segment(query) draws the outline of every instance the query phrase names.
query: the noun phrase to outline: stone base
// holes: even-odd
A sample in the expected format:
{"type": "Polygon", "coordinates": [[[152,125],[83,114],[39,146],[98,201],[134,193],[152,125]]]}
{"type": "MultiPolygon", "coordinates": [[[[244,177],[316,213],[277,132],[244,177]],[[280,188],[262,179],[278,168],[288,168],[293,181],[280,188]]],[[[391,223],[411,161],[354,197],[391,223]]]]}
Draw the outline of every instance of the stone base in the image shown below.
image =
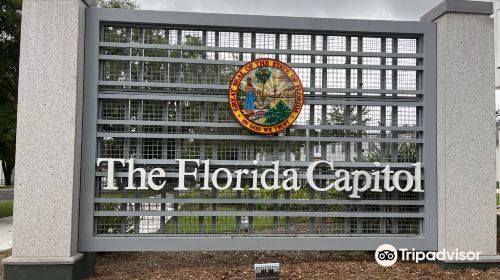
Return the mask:
{"type": "Polygon", "coordinates": [[[64,280],[83,279],[89,277],[94,272],[95,264],[95,253],[78,253],[73,256],[65,258],[61,257],[34,258],[10,257],[3,260],[4,268],[4,279],[8,280],[13,279],[19,280],[30,279],[66,279],[64,280]]]}
{"type": "Polygon", "coordinates": [[[436,262],[445,269],[463,269],[468,268],[481,269],[496,268],[500,268],[500,255],[493,256],[480,256],[478,261],[442,261],[436,262]]]}

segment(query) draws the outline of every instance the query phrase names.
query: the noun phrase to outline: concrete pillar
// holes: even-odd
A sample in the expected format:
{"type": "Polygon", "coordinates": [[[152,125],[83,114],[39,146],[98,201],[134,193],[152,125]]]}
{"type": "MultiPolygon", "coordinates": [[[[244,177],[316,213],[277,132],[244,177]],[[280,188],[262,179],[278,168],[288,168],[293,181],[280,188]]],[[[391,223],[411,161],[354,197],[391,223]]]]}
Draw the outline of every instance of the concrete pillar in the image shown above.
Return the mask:
{"type": "Polygon", "coordinates": [[[492,10],[492,2],[445,1],[422,17],[422,21],[433,21],[437,23],[437,120],[438,230],[438,249],[482,252],[482,261],[497,261],[496,256],[496,213],[495,190],[495,148],[496,134],[494,113],[495,109],[494,37],[493,21],[490,17],[492,10]]]}
{"type": "MultiPolygon", "coordinates": [[[[495,85],[496,89],[500,89],[500,0],[494,0],[493,5],[493,16],[495,24],[494,30],[495,34],[495,67],[496,71],[495,72],[495,85]]],[[[500,178],[497,175],[497,179],[500,178]]],[[[498,166],[497,169],[498,171],[498,166]]]]}
{"type": "Polygon", "coordinates": [[[12,256],[4,261],[6,279],[78,279],[89,273],[85,265],[91,263],[92,258],[77,252],[79,193],[83,83],[85,8],[95,5],[95,1],[85,0],[23,0],[23,9],[18,105],[15,198],[14,203],[14,228],[12,256]]]}

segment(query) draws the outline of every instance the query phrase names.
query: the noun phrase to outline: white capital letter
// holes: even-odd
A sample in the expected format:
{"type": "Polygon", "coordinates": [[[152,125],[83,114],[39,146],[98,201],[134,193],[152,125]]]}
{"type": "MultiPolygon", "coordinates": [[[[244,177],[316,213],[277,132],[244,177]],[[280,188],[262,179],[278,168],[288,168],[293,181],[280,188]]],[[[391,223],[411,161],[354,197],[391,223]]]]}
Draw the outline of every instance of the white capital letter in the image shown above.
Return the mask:
{"type": "Polygon", "coordinates": [[[185,175],[189,175],[193,176],[195,180],[197,179],[197,175],[199,164],[200,166],[200,162],[199,160],[181,159],[176,159],[176,160],[179,164],[179,172],[178,187],[174,188],[174,190],[182,191],[186,191],[188,190],[185,186],[185,175]],[[185,169],[186,162],[192,162],[196,163],[197,167],[191,172],[186,172],[185,169]]]}
{"type": "Polygon", "coordinates": [[[118,159],[102,158],[98,158],[97,161],[97,167],[98,165],[99,167],[102,162],[107,162],[108,169],[107,176],[107,183],[106,187],[103,188],[103,190],[119,190],[117,189],[119,188],[114,186],[114,162],[118,162],[122,164],[122,166],[125,166],[125,160],[123,159],[118,159]]]}
{"type": "Polygon", "coordinates": [[[311,163],[307,170],[306,174],[306,178],[308,182],[309,185],[314,189],[318,191],[327,191],[333,187],[333,184],[329,184],[328,186],[324,188],[320,188],[314,183],[313,176],[314,170],[317,165],[322,164],[327,164],[333,171],[333,161],[330,162],[326,161],[318,161],[311,163]]]}

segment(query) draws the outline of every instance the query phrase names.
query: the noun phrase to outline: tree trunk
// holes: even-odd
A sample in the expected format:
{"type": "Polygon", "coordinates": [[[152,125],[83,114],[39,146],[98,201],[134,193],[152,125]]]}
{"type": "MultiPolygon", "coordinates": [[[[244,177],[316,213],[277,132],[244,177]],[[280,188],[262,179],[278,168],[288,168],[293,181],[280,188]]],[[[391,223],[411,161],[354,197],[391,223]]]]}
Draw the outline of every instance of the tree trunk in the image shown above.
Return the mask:
{"type": "Polygon", "coordinates": [[[5,185],[10,186],[8,185],[12,185],[12,174],[14,167],[14,165],[7,163],[9,162],[3,161],[2,162],[2,170],[4,175],[5,181],[5,185]]]}
{"type": "Polygon", "coordinates": [[[265,94],[264,96],[265,85],[266,83],[264,82],[262,87],[262,91],[260,97],[261,109],[264,109],[265,108],[264,103],[264,98],[265,94]]]}

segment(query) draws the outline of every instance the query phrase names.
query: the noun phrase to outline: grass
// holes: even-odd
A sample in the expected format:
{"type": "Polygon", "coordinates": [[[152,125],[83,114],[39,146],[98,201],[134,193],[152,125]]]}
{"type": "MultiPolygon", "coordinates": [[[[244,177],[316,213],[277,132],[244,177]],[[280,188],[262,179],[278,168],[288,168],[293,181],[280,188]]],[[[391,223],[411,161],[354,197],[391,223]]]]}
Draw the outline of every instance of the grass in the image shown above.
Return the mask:
{"type": "Polygon", "coordinates": [[[0,189],[10,189],[14,188],[14,185],[2,185],[1,184],[0,189]]]}
{"type": "MultiPolygon", "coordinates": [[[[203,217],[179,216],[169,218],[165,225],[165,233],[173,233],[196,234],[200,232],[224,234],[233,233],[237,231],[237,217],[231,216],[218,216],[214,217],[208,216],[203,217]],[[216,229],[212,228],[213,221],[217,224],[216,229]]],[[[271,232],[276,218],[270,217],[257,217],[253,217],[252,227],[255,232],[271,232]]],[[[133,226],[134,220],[132,217],[123,218],[122,217],[100,217],[100,223],[104,225],[115,225],[126,223],[128,227],[133,226]]],[[[201,204],[197,203],[183,203],[178,206],[181,211],[203,211],[212,209],[212,204],[208,203],[201,204]]],[[[241,204],[238,210],[236,204],[228,204],[218,203],[215,211],[249,211],[249,204],[241,204]]],[[[194,198],[212,198],[212,192],[200,192],[200,190],[195,190],[179,194],[179,198],[185,199],[194,198]]],[[[273,204],[259,204],[254,206],[253,211],[270,211],[278,207],[278,210],[284,210],[286,206],[281,204],[277,207],[273,204]]],[[[101,210],[116,211],[121,207],[121,203],[101,203],[101,210]]],[[[116,198],[123,197],[124,193],[116,192],[101,193],[101,197],[112,198],[116,198]]],[[[292,197],[296,199],[303,199],[309,197],[305,189],[293,193],[292,197]]],[[[218,191],[218,198],[233,198],[236,192],[230,191],[218,191]]],[[[301,211],[311,211],[310,207],[296,204],[289,206],[290,210],[301,211]]],[[[258,198],[265,198],[269,199],[273,198],[273,191],[262,190],[258,195],[258,198]]],[[[290,220],[290,224],[306,224],[309,219],[297,217],[290,220]]],[[[285,222],[285,217],[276,217],[278,228],[284,226],[285,222]]],[[[249,193],[248,188],[241,192],[241,198],[249,198],[249,193]]],[[[274,195],[284,198],[284,190],[279,190],[274,195]]],[[[338,211],[338,206],[332,205],[327,208],[332,211],[338,211]]],[[[142,197],[158,195],[158,193],[151,192],[151,194],[142,194],[142,197]]],[[[136,194],[131,192],[124,195],[127,197],[135,197],[136,194]]],[[[102,232],[108,232],[108,228],[104,227],[102,232]]],[[[249,217],[245,217],[242,219],[249,219],[249,217]]],[[[246,227],[241,230],[246,231],[246,227]]]]}
{"type": "MultiPolygon", "coordinates": [[[[177,219],[177,230],[174,229],[174,218],[172,218],[165,224],[165,231],[168,233],[178,232],[179,233],[195,234],[201,231],[206,233],[229,234],[237,231],[237,217],[232,216],[202,217],[203,223],[201,226],[199,217],[180,216],[175,218],[177,219]],[[212,228],[213,219],[215,219],[217,225],[216,228],[212,228]]],[[[272,232],[273,217],[259,217],[257,216],[253,218],[253,227],[254,232],[272,232]]],[[[188,211],[211,210],[211,204],[204,204],[201,210],[199,204],[186,204],[181,205],[180,210],[188,211]]],[[[200,194],[200,190],[196,190],[179,195],[182,198],[210,198],[211,192],[205,192],[200,194]]],[[[236,211],[236,205],[232,204],[220,204],[217,204],[216,211],[236,211]]],[[[262,204],[253,206],[255,211],[269,210],[273,210],[274,204],[262,204]]],[[[259,193],[260,198],[272,198],[273,192],[264,190],[259,193]]],[[[294,205],[289,208],[301,211],[307,211],[310,209],[301,209],[305,207],[298,205],[294,205]]],[[[303,190],[296,193],[296,197],[303,198],[307,197],[307,193],[303,190]]],[[[282,226],[285,224],[285,217],[277,217],[277,223],[282,226]]],[[[307,223],[307,218],[295,218],[295,222],[307,223]]],[[[248,211],[248,204],[242,204],[239,211],[248,211]]],[[[219,195],[223,197],[225,192],[234,195],[232,191],[218,191],[219,195]]],[[[248,197],[248,188],[241,192],[243,197],[248,197]]],[[[284,197],[284,191],[282,191],[281,197],[284,197]]],[[[281,209],[285,205],[280,205],[281,209]]],[[[246,232],[246,229],[241,230],[246,232]]]]}
{"type": "MultiPolygon", "coordinates": [[[[212,217],[203,217],[203,232],[207,233],[230,234],[237,232],[237,223],[236,217],[232,216],[227,217],[225,216],[216,216],[216,228],[212,228],[212,217]]],[[[177,219],[177,232],[185,234],[195,234],[200,233],[199,217],[179,216],[177,219]]],[[[272,232],[273,217],[253,217],[253,232],[272,232]]],[[[165,226],[166,233],[175,233],[173,219],[170,219],[165,226]]],[[[282,228],[285,223],[285,217],[278,217],[278,222],[282,228]]],[[[304,224],[307,222],[307,218],[302,218],[304,224]]],[[[242,229],[242,231],[246,231],[246,229],[242,229]]]]}
{"type": "Polygon", "coordinates": [[[13,214],[13,201],[2,201],[4,202],[0,202],[0,218],[12,216],[13,214]]]}

